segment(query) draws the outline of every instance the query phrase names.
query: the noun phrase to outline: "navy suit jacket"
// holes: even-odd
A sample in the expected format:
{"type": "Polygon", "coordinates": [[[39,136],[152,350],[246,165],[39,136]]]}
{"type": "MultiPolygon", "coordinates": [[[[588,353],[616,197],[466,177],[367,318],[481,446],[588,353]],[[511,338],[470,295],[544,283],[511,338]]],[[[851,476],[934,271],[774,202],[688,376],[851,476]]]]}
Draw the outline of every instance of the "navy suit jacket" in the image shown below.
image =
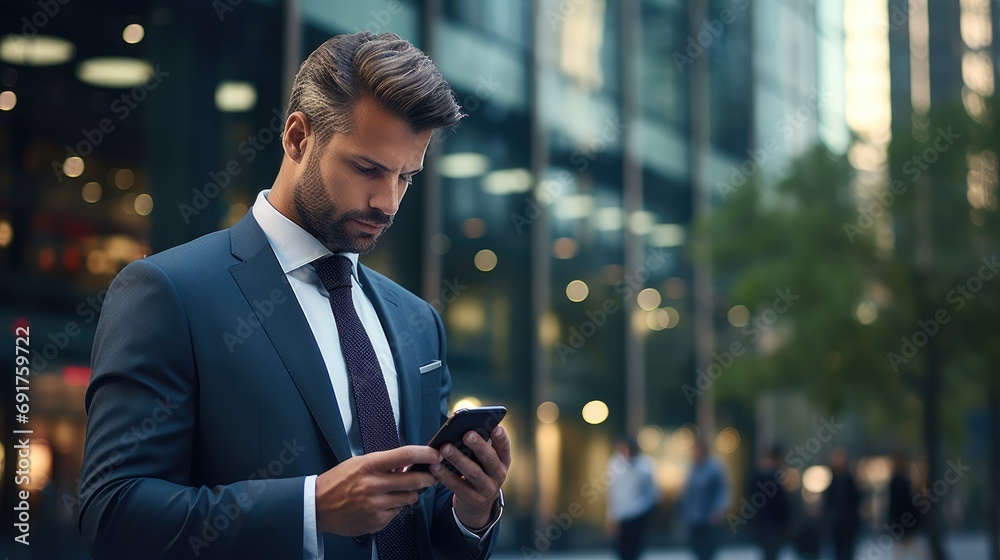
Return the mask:
{"type": "MultiPolygon", "coordinates": [[[[95,558],[302,559],[303,547],[303,492],[305,476],[323,473],[352,455],[327,370],[303,312],[261,228],[250,212],[237,225],[127,265],[110,286],[98,325],[92,359],[93,374],[86,398],[88,423],[81,482],[79,527],[89,553],[95,558]]],[[[426,444],[445,418],[451,386],[443,326],[434,308],[385,277],[359,265],[359,277],[388,337],[399,380],[402,440],[407,444],[426,444]],[[440,360],[441,366],[421,373],[421,366],[440,360]]],[[[439,484],[421,494],[417,519],[420,551],[423,558],[487,559],[495,547],[499,524],[479,549],[471,550],[452,517],[452,493],[439,484]]],[[[322,535],[327,559],[370,560],[372,539],[322,535]]]]}

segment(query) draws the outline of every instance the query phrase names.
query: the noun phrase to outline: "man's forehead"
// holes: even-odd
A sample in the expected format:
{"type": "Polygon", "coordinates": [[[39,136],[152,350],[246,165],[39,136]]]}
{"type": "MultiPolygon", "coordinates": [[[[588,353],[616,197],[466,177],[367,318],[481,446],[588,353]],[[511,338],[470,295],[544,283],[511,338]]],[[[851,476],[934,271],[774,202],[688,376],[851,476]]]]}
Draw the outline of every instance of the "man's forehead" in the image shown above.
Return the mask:
{"type": "Polygon", "coordinates": [[[432,134],[431,130],[414,132],[404,120],[367,98],[363,98],[352,107],[351,130],[347,133],[335,133],[334,138],[338,144],[354,152],[355,156],[367,156],[389,167],[419,168],[422,164],[424,154],[432,134]]]}

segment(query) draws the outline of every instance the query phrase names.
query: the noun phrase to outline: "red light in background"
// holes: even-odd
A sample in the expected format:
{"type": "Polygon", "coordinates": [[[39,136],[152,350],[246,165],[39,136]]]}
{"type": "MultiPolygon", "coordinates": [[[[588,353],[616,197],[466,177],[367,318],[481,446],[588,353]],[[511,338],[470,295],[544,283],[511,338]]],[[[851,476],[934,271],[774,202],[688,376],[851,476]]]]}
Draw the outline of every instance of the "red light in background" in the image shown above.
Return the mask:
{"type": "Polygon", "coordinates": [[[91,368],[83,366],[65,366],[62,371],[62,377],[65,384],[72,386],[86,386],[89,384],[91,376],[91,368]]]}
{"type": "Polygon", "coordinates": [[[27,317],[18,317],[14,319],[13,325],[13,329],[15,330],[23,328],[30,328],[30,322],[27,317]]]}
{"type": "Polygon", "coordinates": [[[38,253],[37,260],[38,269],[45,271],[50,270],[55,265],[56,257],[54,249],[50,247],[45,247],[38,253]]]}
{"type": "Polygon", "coordinates": [[[62,255],[62,262],[64,270],[76,272],[80,268],[81,262],[81,256],[79,252],[76,248],[70,247],[65,249],[62,255]]]}

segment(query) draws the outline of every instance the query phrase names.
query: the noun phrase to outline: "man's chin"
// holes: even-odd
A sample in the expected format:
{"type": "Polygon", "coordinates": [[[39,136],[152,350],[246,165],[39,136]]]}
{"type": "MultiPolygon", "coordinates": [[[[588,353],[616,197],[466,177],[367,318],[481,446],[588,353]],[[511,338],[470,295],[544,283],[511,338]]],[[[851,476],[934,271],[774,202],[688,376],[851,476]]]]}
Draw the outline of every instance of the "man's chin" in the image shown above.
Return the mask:
{"type": "Polygon", "coordinates": [[[337,249],[328,244],[328,248],[335,252],[341,252],[356,253],[361,255],[370,253],[375,249],[379,236],[370,234],[358,234],[353,237],[349,243],[341,244],[337,249]]]}

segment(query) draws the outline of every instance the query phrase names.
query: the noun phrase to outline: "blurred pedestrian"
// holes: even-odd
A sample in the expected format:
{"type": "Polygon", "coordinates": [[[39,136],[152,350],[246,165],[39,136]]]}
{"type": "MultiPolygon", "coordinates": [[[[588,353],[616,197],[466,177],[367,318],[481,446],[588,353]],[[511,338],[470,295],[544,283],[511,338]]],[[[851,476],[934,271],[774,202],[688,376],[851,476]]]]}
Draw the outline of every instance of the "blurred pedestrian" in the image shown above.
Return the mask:
{"type": "Polygon", "coordinates": [[[709,456],[707,445],[703,439],[699,438],[693,448],[693,463],[682,498],[682,516],[689,530],[690,543],[697,560],[711,560],[715,555],[720,538],[719,529],[730,503],[731,493],[729,478],[725,468],[719,461],[709,456]]]}
{"type": "Polygon", "coordinates": [[[833,451],[830,456],[830,467],[832,471],[832,479],[823,497],[824,510],[829,527],[836,560],[850,560],[853,556],[860,519],[859,513],[861,496],[854,477],[851,473],[847,455],[841,447],[833,451]]]}
{"type": "Polygon", "coordinates": [[[635,438],[631,436],[624,436],[616,444],[616,450],[608,465],[608,472],[616,474],[609,488],[608,503],[608,519],[610,532],[615,536],[618,554],[622,560],[637,560],[641,555],[648,523],[655,511],[660,496],[653,477],[653,461],[640,450],[635,438]]]}
{"type": "Polygon", "coordinates": [[[914,495],[912,482],[906,471],[907,464],[902,453],[897,452],[893,457],[893,472],[889,485],[889,501],[884,528],[890,536],[896,540],[893,548],[895,560],[910,558],[921,560],[925,557],[922,540],[920,536],[921,522],[920,515],[913,501],[914,495]]]}
{"type": "Polygon", "coordinates": [[[789,498],[781,483],[784,482],[783,466],[784,462],[782,450],[779,446],[775,446],[759,459],[756,471],[749,482],[746,495],[748,500],[758,509],[751,521],[754,539],[763,553],[763,560],[776,560],[781,548],[785,543],[789,530],[789,523],[791,518],[789,498]],[[763,505],[758,508],[755,504],[762,501],[763,505]]]}

